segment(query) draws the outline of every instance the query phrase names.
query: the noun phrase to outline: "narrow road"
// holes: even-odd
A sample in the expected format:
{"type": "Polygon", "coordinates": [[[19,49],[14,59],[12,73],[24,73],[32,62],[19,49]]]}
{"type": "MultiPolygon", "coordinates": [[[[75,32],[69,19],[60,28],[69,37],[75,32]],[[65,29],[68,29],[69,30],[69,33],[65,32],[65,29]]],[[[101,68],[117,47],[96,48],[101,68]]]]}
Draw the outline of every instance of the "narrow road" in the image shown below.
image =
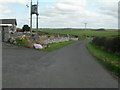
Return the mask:
{"type": "Polygon", "coordinates": [[[3,88],[118,88],[118,81],[112,77],[108,71],[100,64],[97,61],[88,51],[85,46],[86,41],[82,41],[70,45],[63,48],[50,53],[41,52],[30,49],[24,48],[19,48],[15,46],[5,45],[3,43],[3,88]]]}

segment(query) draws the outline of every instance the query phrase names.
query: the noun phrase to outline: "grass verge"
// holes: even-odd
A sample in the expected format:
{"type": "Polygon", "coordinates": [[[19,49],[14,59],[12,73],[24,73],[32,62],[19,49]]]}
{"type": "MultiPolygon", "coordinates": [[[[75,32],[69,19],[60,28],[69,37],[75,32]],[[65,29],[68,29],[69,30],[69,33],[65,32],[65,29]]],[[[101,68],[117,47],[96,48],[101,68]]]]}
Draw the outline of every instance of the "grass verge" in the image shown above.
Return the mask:
{"type": "Polygon", "coordinates": [[[116,77],[120,78],[120,64],[119,66],[120,62],[120,56],[116,55],[117,54],[106,52],[108,51],[103,50],[96,46],[91,42],[90,41],[87,45],[87,47],[90,52],[91,54],[92,52],[92,55],[96,57],[100,62],[101,63],[110,71],[115,75],[113,76],[118,76],[116,77]]]}
{"type": "Polygon", "coordinates": [[[51,47],[43,49],[39,49],[39,51],[45,51],[50,52],[64,47],[70,44],[77,42],[78,41],[68,41],[64,42],[61,42],[57,43],[47,44],[51,47]]]}

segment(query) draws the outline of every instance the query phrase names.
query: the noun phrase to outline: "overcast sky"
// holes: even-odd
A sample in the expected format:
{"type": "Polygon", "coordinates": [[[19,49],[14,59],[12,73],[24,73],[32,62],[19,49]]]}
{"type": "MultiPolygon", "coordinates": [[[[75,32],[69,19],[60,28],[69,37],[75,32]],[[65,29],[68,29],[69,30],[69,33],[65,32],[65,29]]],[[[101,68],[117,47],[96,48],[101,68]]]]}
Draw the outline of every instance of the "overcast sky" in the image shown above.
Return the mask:
{"type": "MultiPolygon", "coordinates": [[[[52,27],[50,28],[57,27],[62,27],[69,28],[71,27],[84,28],[84,23],[87,23],[87,27],[90,28],[118,28],[118,1],[120,0],[39,0],[39,28],[44,27],[52,27]]],[[[0,18],[16,18],[17,20],[18,25],[16,26],[21,28],[24,24],[28,24],[29,25],[30,16],[29,14],[30,12],[29,8],[26,7],[26,5],[30,5],[30,0],[0,0],[0,18]]],[[[36,24],[35,21],[35,15],[33,15],[33,24],[34,28],[36,24]]],[[[33,0],[33,4],[35,4],[37,0],[33,0]]]]}

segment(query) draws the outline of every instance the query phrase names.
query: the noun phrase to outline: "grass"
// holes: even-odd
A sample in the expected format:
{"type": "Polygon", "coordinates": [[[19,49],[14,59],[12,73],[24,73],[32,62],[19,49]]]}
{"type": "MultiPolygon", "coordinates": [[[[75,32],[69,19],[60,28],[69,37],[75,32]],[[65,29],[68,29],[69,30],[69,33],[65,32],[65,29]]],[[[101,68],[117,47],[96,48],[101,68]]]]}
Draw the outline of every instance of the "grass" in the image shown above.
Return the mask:
{"type": "Polygon", "coordinates": [[[43,49],[39,49],[39,51],[43,51],[50,52],[64,47],[70,44],[77,42],[78,41],[68,41],[64,42],[61,42],[57,43],[47,44],[51,47],[43,49]]]}
{"type": "Polygon", "coordinates": [[[19,47],[24,47],[26,42],[28,41],[25,39],[16,38],[16,45],[21,46],[19,47]]]}
{"type": "Polygon", "coordinates": [[[118,31],[118,29],[106,29],[106,31],[118,31]]]}
{"type": "Polygon", "coordinates": [[[43,32],[54,33],[67,34],[78,35],[79,36],[83,35],[94,36],[111,36],[118,35],[118,31],[117,33],[115,29],[115,33],[114,31],[108,31],[110,30],[104,31],[97,31],[85,30],[87,31],[83,30],[43,30],[43,32]]]}
{"type": "Polygon", "coordinates": [[[120,61],[120,56],[116,55],[117,54],[106,52],[108,51],[103,50],[98,47],[92,44],[94,43],[91,42],[87,44],[88,51],[89,50],[92,54],[92,55],[96,57],[100,62],[101,63],[109,70],[116,76],[120,78],[120,65],[119,67],[120,61]]]}

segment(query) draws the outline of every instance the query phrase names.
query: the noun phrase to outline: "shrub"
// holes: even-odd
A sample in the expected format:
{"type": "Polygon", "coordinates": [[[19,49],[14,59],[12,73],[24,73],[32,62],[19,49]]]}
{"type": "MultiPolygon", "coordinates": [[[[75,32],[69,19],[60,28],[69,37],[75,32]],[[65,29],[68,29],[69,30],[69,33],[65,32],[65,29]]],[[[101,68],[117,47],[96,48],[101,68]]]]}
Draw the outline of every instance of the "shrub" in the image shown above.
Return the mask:
{"type": "Polygon", "coordinates": [[[93,39],[93,43],[98,46],[101,47],[103,47],[105,43],[106,37],[97,37],[93,39]]]}
{"type": "Polygon", "coordinates": [[[120,37],[115,37],[113,40],[113,45],[114,43],[113,48],[115,52],[119,52],[120,54],[120,37]]]}
{"type": "Polygon", "coordinates": [[[113,37],[95,37],[92,42],[97,46],[98,46],[103,49],[104,49],[109,52],[116,53],[120,54],[120,36],[115,36],[113,37]]]}
{"type": "Polygon", "coordinates": [[[26,39],[22,38],[16,38],[15,41],[16,39],[16,44],[19,46],[25,46],[25,45],[27,41],[26,39]]]}
{"type": "Polygon", "coordinates": [[[23,32],[26,31],[30,31],[30,27],[28,25],[24,25],[22,28],[23,32]]]}
{"type": "Polygon", "coordinates": [[[106,50],[110,52],[112,52],[112,48],[113,44],[112,42],[113,38],[109,38],[111,37],[107,38],[106,39],[104,44],[105,50],[106,50]]]}
{"type": "Polygon", "coordinates": [[[33,43],[31,41],[27,41],[25,44],[25,47],[28,48],[33,48],[33,43]]]}
{"type": "Polygon", "coordinates": [[[114,53],[120,53],[120,37],[108,37],[105,42],[105,46],[104,46],[106,50],[114,53]]]}

